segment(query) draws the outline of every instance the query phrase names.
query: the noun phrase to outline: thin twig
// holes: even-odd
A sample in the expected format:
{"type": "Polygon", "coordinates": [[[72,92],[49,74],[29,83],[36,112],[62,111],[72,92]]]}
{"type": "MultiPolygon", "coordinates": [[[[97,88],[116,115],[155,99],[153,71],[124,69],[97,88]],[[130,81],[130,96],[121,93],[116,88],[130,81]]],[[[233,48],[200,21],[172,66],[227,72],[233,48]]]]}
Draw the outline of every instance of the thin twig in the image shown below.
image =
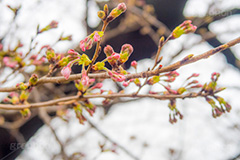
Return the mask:
{"type": "Polygon", "coordinates": [[[56,133],[54,129],[51,125],[50,122],[51,122],[51,118],[50,117],[47,113],[45,109],[46,108],[39,108],[39,116],[50,129],[52,132],[56,140],[59,144],[60,145],[62,158],[65,160],[67,159],[67,155],[66,155],[63,143],[61,142],[56,133]]]}
{"type": "Polygon", "coordinates": [[[90,119],[86,118],[88,123],[100,134],[109,141],[113,144],[115,144],[128,155],[131,157],[136,160],[139,160],[139,158],[134,155],[128,150],[124,147],[112,139],[107,135],[100,129],[92,122],[91,121],[90,119]]]}
{"type": "MultiPolygon", "coordinates": [[[[43,102],[28,104],[19,105],[5,104],[0,104],[0,109],[11,110],[20,110],[26,108],[32,108],[47,107],[59,104],[67,104],[71,102],[76,101],[94,98],[106,98],[110,99],[117,98],[126,97],[133,98],[137,97],[138,98],[153,98],[161,100],[176,99],[194,98],[197,97],[204,97],[208,95],[209,94],[201,93],[197,93],[191,92],[191,93],[179,95],[172,94],[168,95],[149,94],[139,94],[135,95],[134,93],[126,94],[122,93],[118,93],[103,95],[102,94],[96,95],[85,95],[81,97],[77,96],[72,96],[61,98],[55,100],[51,100],[43,102]]],[[[217,93],[218,91],[214,92],[217,93]]]]}

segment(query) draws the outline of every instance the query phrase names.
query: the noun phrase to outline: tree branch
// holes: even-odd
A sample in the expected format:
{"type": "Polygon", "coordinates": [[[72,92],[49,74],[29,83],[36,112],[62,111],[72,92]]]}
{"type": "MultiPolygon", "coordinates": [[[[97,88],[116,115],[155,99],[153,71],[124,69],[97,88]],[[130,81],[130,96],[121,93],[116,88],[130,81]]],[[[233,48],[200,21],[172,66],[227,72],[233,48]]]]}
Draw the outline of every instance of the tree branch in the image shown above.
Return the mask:
{"type": "MultiPolygon", "coordinates": [[[[197,56],[191,57],[190,59],[186,60],[182,61],[184,60],[179,61],[167,66],[160,69],[156,69],[151,71],[146,71],[138,73],[129,74],[125,76],[126,78],[126,80],[137,78],[143,78],[150,77],[155,75],[159,75],[160,73],[172,71],[177,69],[187,64],[193,63],[202,59],[205,59],[215,54],[233,46],[239,43],[240,43],[240,37],[237,38],[229,42],[219,46],[206,52],[201,54],[197,56]]],[[[69,79],[67,81],[64,76],[54,77],[44,77],[40,78],[36,84],[37,85],[43,84],[46,83],[58,83],[56,84],[64,83],[75,80],[80,79],[81,79],[81,74],[73,74],[75,75],[70,75],[69,79]]],[[[89,78],[102,79],[107,79],[111,77],[105,72],[103,73],[96,73],[88,74],[89,78]]],[[[10,92],[20,90],[20,88],[16,87],[3,87],[5,88],[0,88],[0,92],[10,92]]],[[[29,85],[27,82],[26,85],[29,85]]]]}
{"type": "MultiPolygon", "coordinates": [[[[180,95],[171,94],[169,95],[148,94],[137,94],[137,95],[133,93],[127,94],[121,93],[117,93],[104,95],[100,94],[94,95],[85,95],[82,97],[76,96],[72,96],[61,98],[55,100],[51,100],[43,102],[28,104],[18,105],[4,104],[0,104],[0,109],[11,110],[20,110],[26,108],[32,108],[47,107],[60,104],[70,104],[76,101],[87,99],[96,98],[106,98],[110,99],[117,98],[125,97],[132,98],[153,98],[161,100],[176,99],[176,98],[181,99],[189,98],[202,97],[209,95],[210,94],[203,93],[199,93],[191,92],[191,93],[180,95]]],[[[217,90],[214,94],[218,92],[217,90]]]]}

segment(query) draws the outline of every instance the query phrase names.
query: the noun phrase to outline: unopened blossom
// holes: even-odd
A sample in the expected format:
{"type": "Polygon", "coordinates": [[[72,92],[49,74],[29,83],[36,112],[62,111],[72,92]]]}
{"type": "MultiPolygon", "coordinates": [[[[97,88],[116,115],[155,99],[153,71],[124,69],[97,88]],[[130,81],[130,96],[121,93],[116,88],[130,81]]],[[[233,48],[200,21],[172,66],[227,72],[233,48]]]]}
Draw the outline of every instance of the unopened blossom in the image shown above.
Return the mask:
{"type": "Polygon", "coordinates": [[[136,70],[137,66],[137,62],[136,61],[132,61],[131,64],[131,66],[135,68],[136,70]]]}
{"type": "Polygon", "coordinates": [[[132,45],[128,44],[124,44],[121,49],[120,56],[120,60],[119,58],[120,64],[121,64],[125,63],[128,59],[131,54],[132,54],[133,50],[133,49],[132,45]]]}
{"type": "Polygon", "coordinates": [[[95,84],[92,88],[93,89],[101,89],[103,85],[103,83],[99,83],[95,84]]]}
{"type": "Polygon", "coordinates": [[[108,23],[109,22],[113,20],[126,11],[127,8],[125,3],[121,3],[119,4],[118,5],[118,6],[112,10],[107,18],[108,23]]]}
{"type": "Polygon", "coordinates": [[[112,55],[114,52],[113,48],[109,45],[108,44],[105,48],[104,46],[104,53],[105,53],[107,57],[112,55]]]}
{"type": "Polygon", "coordinates": [[[73,49],[69,49],[68,52],[69,56],[70,55],[76,56],[80,54],[73,49]]]}
{"type": "Polygon", "coordinates": [[[21,115],[25,118],[27,119],[31,116],[31,112],[29,108],[25,108],[25,109],[20,110],[21,115]]]}
{"type": "Polygon", "coordinates": [[[93,35],[93,39],[95,42],[100,41],[100,37],[101,38],[99,34],[97,33],[99,32],[95,32],[94,37],[93,35]]]}
{"type": "Polygon", "coordinates": [[[129,85],[129,82],[123,82],[123,86],[126,87],[129,85]]]}
{"type": "Polygon", "coordinates": [[[95,79],[90,79],[88,76],[86,71],[85,70],[82,72],[82,76],[81,81],[82,85],[87,87],[95,81],[95,79]]]}
{"type": "Polygon", "coordinates": [[[70,41],[72,40],[72,35],[68,35],[70,36],[62,37],[62,35],[59,39],[59,40],[63,41],[67,41],[65,40],[70,41]]]}
{"type": "Polygon", "coordinates": [[[171,36],[171,39],[174,39],[179,37],[184,34],[193,33],[196,31],[197,27],[193,25],[191,20],[187,20],[185,21],[174,29],[171,36]]]}
{"type": "Polygon", "coordinates": [[[121,74],[114,71],[108,71],[109,76],[115,81],[117,82],[121,82],[125,80],[126,79],[124,75],[121,74]]]}
{"type": "Polygon", "coordinates": [[[31,86],[36,85],[38,81],[38,77],[37,74],[32,74],[29,80],[29,85],[31,86]]]}
{"type": "Polygon", "coordinates": [[[68,64],[67,66],[62,68],[61,73],[65,78],[67,80],[68,80],[71,73],[71,68],[68,64]]]}
{"type": "Polygon", "coordinates": [[[197,77],[201,74],[195,73],[194,73],[189,77],[188,76],[187,80],[193,77],[197,77]]]}
{"type": "Polygon", "coordinates": [[[58,22],[53,20],[54,21],[49,22],[51,23],[49,24],[45,27],[39,31],[37,32],[39,33],[43,33],[41,32],[47,31],[51,29],[59,27],[58,26],[58,22]]]}
{"type": "Polygon", "coordinates": [[[103,11],[98,11],[97,14],[100,19],[104,20],[106,17],[106,13],[103,11]]]}
{"type": "Polygon", "coordinates": [[[100,40],[104,33],[101,31],[95,31],[83,40],[81,40],[79,45],[82,51],[84,51],[88,50],[92,48],[94,42],[96,42],[100,41],[100,40]]]}

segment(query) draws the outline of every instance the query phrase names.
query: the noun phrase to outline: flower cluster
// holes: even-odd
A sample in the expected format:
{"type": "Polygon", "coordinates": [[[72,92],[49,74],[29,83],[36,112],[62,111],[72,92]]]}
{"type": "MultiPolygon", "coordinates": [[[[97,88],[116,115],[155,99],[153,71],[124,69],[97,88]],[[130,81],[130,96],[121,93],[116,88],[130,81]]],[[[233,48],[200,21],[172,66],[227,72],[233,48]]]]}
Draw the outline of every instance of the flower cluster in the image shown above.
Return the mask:
{"type": "Polygon", "coordinates": [[[87,120],[86,119],[83,114],[83,109],[84,109],[88,112],[90,116],[94,116],[93,115],[96,109],[96,106],[89,101],[90,100],[85,100],[83,103],[83,104],[77,102],[73,103],[73,108],[75,112],[76,116],[79,120],[80,125],[81,124],[85,124],[83,123],[87,120]]]}
{"type": "Polygon", "coordinates": [[[171,111],[169,115],[169,121],[172,125],[173,124],[177,122],[177,118],[176,118],[178,115],[179,119],[181,119],[182,121],[183,117],[183,116],[180,112],[176,107],[176,99],[171,99],[168,105],[168,106],[171,111]]]}
{"type": "Polygon", "coordinates": [[[85,52],[86,50],[90,50],[92,47],[94,42],[96,42],[100,41],[101,37],[103,36],[104,32],[100,31],[94,31],[93,33],[88,36],[83,40],[81,40],[79,45],[82,51],[85,52]]]}
{"type": "Polygon", "coordinates": [[[183,23],[178,26],[173,30],[171,35],[170,38],[171,39],[179,38],[181,35],[190,33],[194,33],[196,31],[197,27],[193,25],[192,26],[192,22],[191,20],[187,20],[183,22],[183,23]]]}
{"type": "Polygon", "coordinates": [[[211,82],[207,83],[206,82],[202,88],[202,92],[203,92],[210,95],[205,97],[206,101],[211,105],[212,109],[212,116],[215,118],[221,116],[225,111],[230,112],[231,108],[231,105],[225,101],[222,97],[214,95],[216,94],[214,93],[221,91],[225,89],[226,88],[217,88],[217,81],[220,75],[219,73],[214,72],[211,77],[211,82]],[[219,104],[219,106],[217,106],[215,101],[217,101],[219,104]],[[211,97],[213,98],[210,98],[211,97]]]}

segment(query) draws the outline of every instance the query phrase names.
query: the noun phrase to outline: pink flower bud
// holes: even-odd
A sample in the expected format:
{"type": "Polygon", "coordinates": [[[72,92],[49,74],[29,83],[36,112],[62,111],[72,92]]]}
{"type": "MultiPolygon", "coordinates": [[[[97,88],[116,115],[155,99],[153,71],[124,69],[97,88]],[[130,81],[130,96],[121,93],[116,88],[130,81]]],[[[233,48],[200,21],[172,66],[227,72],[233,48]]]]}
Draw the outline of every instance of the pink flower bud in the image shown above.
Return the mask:
{"type": "Polygon", "coordinates": [[[61,74],[64,76],[66,80],[68,80],[71,73],[71,67],[69,66],[64,67],[61,71],[61,74]]]}
{"type": "Polygon", "coordinates": [[[98,83],[96,84],[91,88],[94,89],[98,89],[102,88],[103,84],[102,83],[98,83]]]}
{"type": "Polygon", "coordinates": [[[124,44],[121,49],[121,54],[123,54],[127,53],[129,57],[133,51],[133,48],[131,44],[124,44]]]}
{"type": "Polygon", "coordinates": [[[85,44],[83,40],[81,40],[79,45],[82,51],[85,52],[86,48],[85,50],[85,44]]]}
{"type": "Polygon", "coordinates": [[[137,62],[136,61],[132,61],[131,64],[131,66],[135,68],[136,70],[137,66],[137,62]]]}
{"type": "Polygon", "coordinates": [[[85,74],[83,74],[82,77],[81,81],[84,86],[88,86],[89,84],[89,77],[85,74]]]}
{"type": "Polygon", "coordinates": [[[69,49],[68,52],[68,54],[73,55],[79,55],[78,52],[77,52],[73,49],[69,49]]]}
{"type": "Polygon", "coordinates": [[[116,60],[118,60],[120,58],[120,54],[116,53],[113,53],[111,57],[116,60]]]}
{"type": "Polygon", "coordinates": [[[117,7],[112,10],[107,18],[107,22],[111,22],[112,20],[116,18],[121,14],[126,11],[127,8],[125,3],[120,3],[117,7]]]}
{"type": "Polygon", "coordinates": [[[54,21],[50,21],[52,22],[48,25],[52,28],[57,28],[58,26],[58,22],[53,20],[54,21]]]}
{"type": "Polygon", "coordinates": [[[126,87],[130,84],[127,82],[123,82],[123,86],[126,87]]]}
{"type": "Polygon", "coordinates": [[[100,37],[101,38],[99,34],[97,33],[99,32],[95,32],[94,37],[93,37],[95,42],[100,41],[100,37]]]}
{"type": "Polygon", "coordinates": [[[105,53],[107,57],[112,55],[114,52],[113,48],[109,45],[107,45],[104,49],[104,53],[105,53]]]}
{"type": "Polygon", "coordinates": [[[187,20],[185,21],[173,30],[171,37],[171,39],[174,39],[179,37],[184,34],[193,33],[196,31],[197,27],[191,24],[192,22],[191,20],[187,20]]]}
{"type": "Polygon", "coordinates": [[[127,8],[125,3],[120,3],[119,5],[118,3],[117,9],[121,11],[121,12],[125,12],[127,8]]]}

